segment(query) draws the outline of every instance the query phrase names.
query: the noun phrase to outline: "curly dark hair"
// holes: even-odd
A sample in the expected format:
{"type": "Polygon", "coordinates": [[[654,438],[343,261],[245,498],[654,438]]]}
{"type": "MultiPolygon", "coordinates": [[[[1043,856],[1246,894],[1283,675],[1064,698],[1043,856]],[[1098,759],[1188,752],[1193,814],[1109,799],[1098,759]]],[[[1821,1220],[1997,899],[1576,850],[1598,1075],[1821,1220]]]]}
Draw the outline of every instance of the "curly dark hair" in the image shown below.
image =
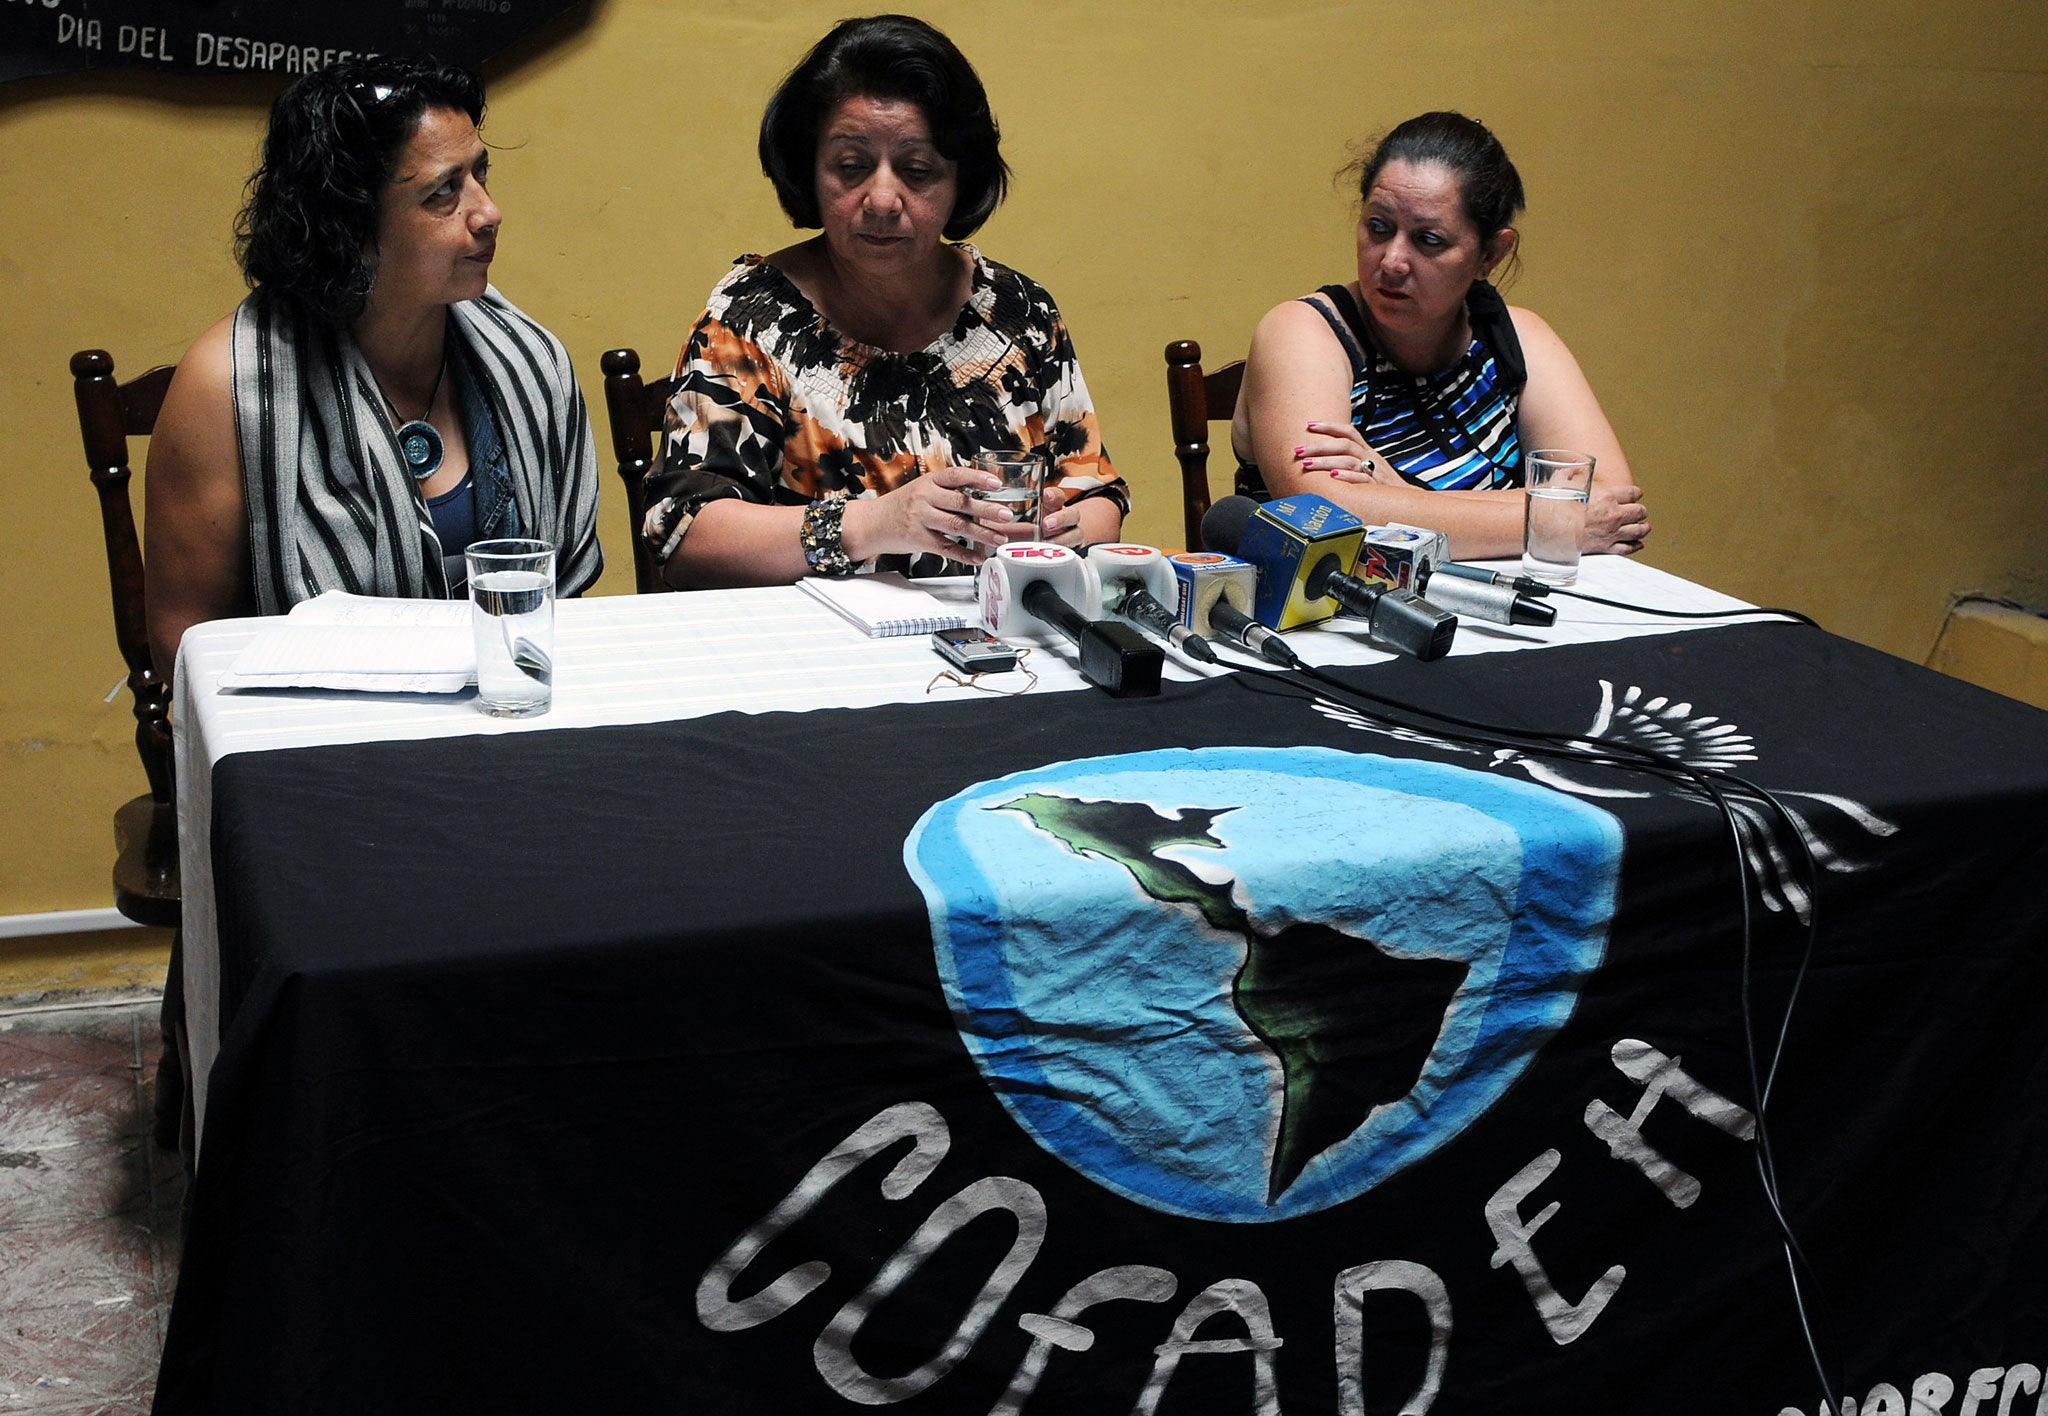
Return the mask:
{"type": "Polygon", "coordinates": [[[836,105],[852,96],[914,102],[928,121],[938,153],[958,164],[958,196],[943,235],[956,242],[974,233],[1005,197],[1011,171],[999,152],[1000,133],[977,72],[948,37],[928,23],[907,15],[887,14],[842,21],[805,56],[772,96],[761,121],[759,159],[793,225],[807,229],[822,226],[816,187],[815,161],[821,126],[836,105]]]}
{"type": "Polygon", "coordinates": [[[260,166],[248,181],[246,202],[236,222],[236,254],[250,288],[284,300],[311,316],[345,324],[359,313],[373,282],[373,268],[364,253],[375,246],[382,194],[397,156],[429,108],[464,112],[480,127],[486,102],[481,82],[464,68],[431,60],[375,57],[341,61],[297,79],[273,103],[260,166]]]}

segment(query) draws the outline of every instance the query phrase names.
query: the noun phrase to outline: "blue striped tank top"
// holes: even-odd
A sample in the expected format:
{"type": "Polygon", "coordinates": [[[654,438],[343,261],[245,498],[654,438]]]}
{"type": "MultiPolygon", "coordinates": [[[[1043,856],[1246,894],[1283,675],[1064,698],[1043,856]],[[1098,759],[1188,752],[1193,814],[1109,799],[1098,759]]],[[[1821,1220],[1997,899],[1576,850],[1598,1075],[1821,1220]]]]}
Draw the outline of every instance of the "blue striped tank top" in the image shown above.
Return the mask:
{"type": "MultiPolygon", "coordinates": [[[[1521,487],[1524,479],[1516,422],[1522,385],[1519,347],[1508,354],[1509,372],[1476,334],[1465,354],[1447,369],[1420,376],[1402,371],[1375,346],[1354,298],[1344,285],[1327,285],[1318,292],[1330,302],[1303,298],[1328,322],[1349,355],[1353,370],[1352,420],[1367,441],[1407,482],[1436,491],[1521,487]]],[[[1256,468],[1240,467],[1239,492],[1263,500],[1269,495],[1256,468]]],[[[1494,338],[1513,339],[1503,305],[1494,320],[1485,320],[1477,307],[1472,312],[1477,330],[1506,328],[1494,338]]]]}

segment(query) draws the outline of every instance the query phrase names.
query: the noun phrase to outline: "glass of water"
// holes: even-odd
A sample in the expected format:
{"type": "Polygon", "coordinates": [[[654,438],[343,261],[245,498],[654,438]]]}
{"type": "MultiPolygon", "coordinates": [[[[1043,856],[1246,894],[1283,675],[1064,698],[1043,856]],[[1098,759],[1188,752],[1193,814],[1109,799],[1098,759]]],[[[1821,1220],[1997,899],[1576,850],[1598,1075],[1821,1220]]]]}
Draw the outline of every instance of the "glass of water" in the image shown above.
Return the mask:
{"type": "Polygon", "coordinates": [[[1037,453],[1017,451],[988,451],[975,454],[972,463],[977,469],[993,473],[1001,479],[1001,485],[992,489],[969,489],[972,498],[994,502],[1007,508],[1014,518],[1013,526],[1031,528],[1031,540],[1042,539],[1039,533],[1039,518],[1041,494],[1046,472],[1046,459],[1037,453]]]}
{"type": "Polygon", "coordinates": [[[551,703],[555,584],[554,550],[546,541],[505,539],[474,543],[465,551],[476,654],[479,710],[496,717],[527,717],[547,713],[551,703]]]}
{"type": "Polygon", "coordinates": [[[1592,455],[1561,449],[1544,449],[1530,452],[1525,459],[1526,487],[1525,532],[1522,566],[1525,575],[1552,585],[1569,586],[1577,582],[1580,552],[1596,458],[1592,455]]]}

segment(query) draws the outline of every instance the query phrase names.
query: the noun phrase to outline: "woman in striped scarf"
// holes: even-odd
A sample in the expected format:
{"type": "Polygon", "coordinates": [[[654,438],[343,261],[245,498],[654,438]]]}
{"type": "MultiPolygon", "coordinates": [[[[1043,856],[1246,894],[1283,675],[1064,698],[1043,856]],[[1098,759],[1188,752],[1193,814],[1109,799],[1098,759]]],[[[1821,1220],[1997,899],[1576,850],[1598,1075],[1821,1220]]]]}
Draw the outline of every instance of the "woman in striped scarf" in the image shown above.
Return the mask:
{"type": "Polygon", "coordinates": [[[490,156],[476,133],[485,108],[481,83],[463,69],[428,62],[376,58],[341,62],[297,80],[277,100],[237,233],[237,250],[252,295],[193,344],[177,368],[152,438],[145,484],[150,635],[161,672],[170,672],[183,631],[205,620],[247,613],[277,614],[326,589],[417,599],[461,594],[462,548],[480,539],[525,535],[555,545],[560,592],[574,595],[594,582],[603,566],[594,527],[599,485],[587,414],[563,346],[488,284],[502,215],[486,189],[490,156]]]}
{"type": "Polygon", "coordinates": [[[1371,523],[1400,522],[1445,530],[1456,558],[1514,556],[1522,545],[1524,449],[1567,448],[1596,455],[1597,465],[1581,550],[1633,554],[1651,531],[1648,513],[1613,430],[1568,348],[1538,315],[1506,305],[1487,278],[1514,256],[1524,188],[1502,145],[1483,125],[1458,113],[1424,113],[1396,127],[1360,166],[1357,279],[1275,307],[1255,332],[1233,427],[1241,493],[1260,498],[1313,491],[1345,505],[1371,523]]]}

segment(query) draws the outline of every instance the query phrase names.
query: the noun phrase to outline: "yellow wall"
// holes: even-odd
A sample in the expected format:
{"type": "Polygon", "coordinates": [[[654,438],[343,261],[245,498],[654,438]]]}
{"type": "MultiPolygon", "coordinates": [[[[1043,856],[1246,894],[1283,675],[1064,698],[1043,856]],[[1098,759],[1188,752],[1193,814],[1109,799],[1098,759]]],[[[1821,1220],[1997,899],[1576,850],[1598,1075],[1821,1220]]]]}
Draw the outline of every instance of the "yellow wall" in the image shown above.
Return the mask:
{"type": "MultiPolygon", "coordinates": [[[[2048,207],[2048,12],[2032,0],[1786,4],[1757,0],[1677,5],[1367,3],[981,2],[920,7],[958,40],[988,81],[1019,181],[980,242],[1054,291],[1071,323],[1116,461],[1137,490],[1136,539],[1175,541],[1178,521],[1159,358],[1168,339],[1194,336],[1218,360],[1236,355],[1265,307],[1349,272],[1351,208],[1330,178],[1352,141],[1426,107],[1456,106],[1494,125],[1518,160],[1532,196],[1517,301],[1542,311],[1579,353],[1648,491],[1657,526],[1651,561],[1750,598],[1801,606],[1841,633],[1916,659],[1925,655],[1954,590],[2048,601],[2048,471],[2040,458],[2048,304],[2035,273],[2048,207]]],[[[113,806],[140,788],[126,699],[100,703],[120,674],[64,366],[73,349],[104,344],[129,373],[167,359],[240,297],[227,234],[275,80],[120,75],[23,81],[0,89],[0,474],[6,526],[0,602],[0,914],[105,905],[113,806]]],[[[751,154],[762,99],[805,46],[850,7],[841,0],[750,7],[592,0],[587,9],[489,70],[495,191],[508,216],[495,278],[570,346],[596,409],[598,353],[628,343],[662,366],[731,256],[782,245],[789,233],[751,154]]],[[[621,499],[606,486],[607,592],[631,589],[621,499]]]]}

